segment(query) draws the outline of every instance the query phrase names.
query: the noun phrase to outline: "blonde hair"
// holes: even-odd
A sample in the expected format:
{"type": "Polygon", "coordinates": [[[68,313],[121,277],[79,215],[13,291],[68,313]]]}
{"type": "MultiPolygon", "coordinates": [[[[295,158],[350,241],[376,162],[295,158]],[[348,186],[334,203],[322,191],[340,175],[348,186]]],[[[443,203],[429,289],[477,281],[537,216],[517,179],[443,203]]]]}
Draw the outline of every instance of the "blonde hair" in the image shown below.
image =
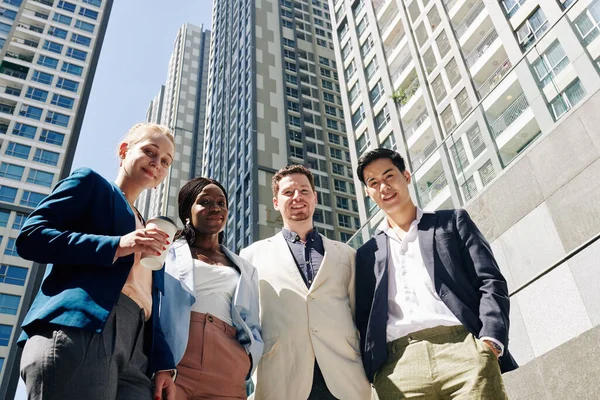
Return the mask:
{"type": "Polygon", "coordinates": [[[125,136],[121,139],[117,148],[117,155],[120,159],[120,145],[123,143],[127,143],[129,147],[143,140],[151,134],[156,133],[163,134],[175,145],[174,135],[168,127],[154,123],[142,122],[144,123],[138,123],[132,126],[125,136]]]}

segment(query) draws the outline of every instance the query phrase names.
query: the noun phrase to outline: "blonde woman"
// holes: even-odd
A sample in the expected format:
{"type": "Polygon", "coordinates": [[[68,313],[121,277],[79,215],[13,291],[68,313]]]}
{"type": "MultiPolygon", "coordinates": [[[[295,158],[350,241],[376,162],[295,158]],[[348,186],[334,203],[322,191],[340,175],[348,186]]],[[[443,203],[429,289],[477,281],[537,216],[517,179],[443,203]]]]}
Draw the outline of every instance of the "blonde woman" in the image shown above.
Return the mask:
{"type": "Polygon", "coordinates": [[[118,145],[120,163],[118,176],[112,184],[90,169],[82,167],[57,184],[52,193],[40,203],[25,223],[17,239],[17,251],[22,258],[49,265],[39,291],[22,325],[23,331],[18,343],[24,347],[21,362],[21,373],[26,385],[29,399],[56,399],[77,398],[89,400],[99,399],[148,400],[153,396],[151,378],[156,371],[154,398],[160,398],[164,392],[168,398],[174,398],[174,386],[170,371],[175,367],[170,350],[165,341],[157,317],[157,299],[159,288],[153,286],[153,273],[139,264],[141,252],[157,253],[169,246],[167,234],[157,229],[145,229],[143,220],[133,205],[141,191],[157,186],[165,178],[174,156],[174,142],[172,133],[160,124],[136,124],[118,145]]]}

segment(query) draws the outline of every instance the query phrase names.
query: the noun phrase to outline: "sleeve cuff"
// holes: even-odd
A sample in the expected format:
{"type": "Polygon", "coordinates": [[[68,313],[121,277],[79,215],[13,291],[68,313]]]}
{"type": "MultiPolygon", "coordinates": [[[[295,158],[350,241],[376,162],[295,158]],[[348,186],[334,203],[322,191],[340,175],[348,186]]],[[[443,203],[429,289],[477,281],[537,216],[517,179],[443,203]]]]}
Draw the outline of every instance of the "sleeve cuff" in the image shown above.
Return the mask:
{"type": "Polygon", "coordinates": [[[486,336],[483,336],[479,339],[483,341],[486,340],[493,342],[499,346],[501,350],[499,356],[500,358],[504,353],[504,346],[501,342],[494,338],[486,336]]]}

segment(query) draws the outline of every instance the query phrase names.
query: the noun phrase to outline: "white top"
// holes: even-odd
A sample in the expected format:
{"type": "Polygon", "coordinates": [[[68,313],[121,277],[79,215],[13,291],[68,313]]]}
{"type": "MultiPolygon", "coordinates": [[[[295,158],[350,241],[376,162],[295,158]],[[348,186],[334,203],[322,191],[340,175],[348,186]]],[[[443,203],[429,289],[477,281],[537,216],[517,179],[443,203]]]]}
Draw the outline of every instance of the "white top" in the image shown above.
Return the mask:
{"type": "Polygon", "coordinates": [[[431,279],[423,261],[420,249],[418,235],[418,224],[423,214],[422,210],[417,207],[417,218],[412,223],[403,240],[401,240],[385,218],[378,228],[385,233],[388,239],[388,306],[387,341],[389,342],[414,332],[439,326],[450,326],[461,325],[460,322],[442,301],[436,292],[431,279]]]}
{"type": "Polygon", "coordinates": [[[194,269],[195,295],[196,301],[192,307],[192,311],[200,313],[208,313],[222,320],[232,326],[231,307],[232,299],[239,281],[240,276],[236,268],[219,265],[212,265],[196,259],[194,259],[194,269]]]}

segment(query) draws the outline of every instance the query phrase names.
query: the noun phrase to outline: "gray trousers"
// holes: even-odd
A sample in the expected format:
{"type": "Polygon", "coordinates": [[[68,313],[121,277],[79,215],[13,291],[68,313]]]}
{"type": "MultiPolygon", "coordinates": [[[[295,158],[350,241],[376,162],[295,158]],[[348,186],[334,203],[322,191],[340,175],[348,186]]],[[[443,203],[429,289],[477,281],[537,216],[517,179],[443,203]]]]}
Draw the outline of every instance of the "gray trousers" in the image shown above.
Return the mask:
{"type": "Polygon", "coordinates": [[[59,400],[67,399],[90,400],[152,400],[151,381],[147,375],[148,359],[144,351],[144,332],[145,320],[144,311],[130,298],[122,294],[112,311],[102,332],[96,333],[68,327],[50,326],[41,329],[27,340],[22,354],[20,370],[26,386],[29,400],[59,400]]]}

